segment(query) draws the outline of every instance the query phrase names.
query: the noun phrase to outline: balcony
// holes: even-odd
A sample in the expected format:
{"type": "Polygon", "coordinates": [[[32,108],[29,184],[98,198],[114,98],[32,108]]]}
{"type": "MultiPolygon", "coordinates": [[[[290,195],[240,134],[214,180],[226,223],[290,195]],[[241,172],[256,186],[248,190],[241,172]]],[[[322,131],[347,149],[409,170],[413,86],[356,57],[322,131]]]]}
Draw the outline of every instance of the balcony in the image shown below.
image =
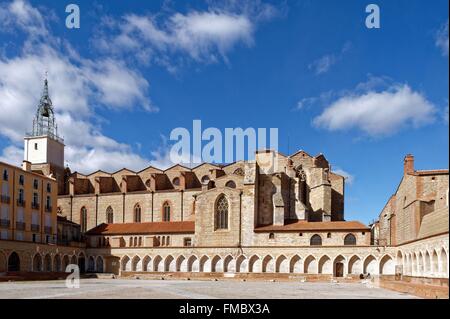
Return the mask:
{"type": "Polygon", "coordinates": [[[40,231],[40,225],[35,224],[31,224],[31,231],[38,232],[40,231]]]}
{"type": "Polygon", "coordinates": [[[10,204],[10,196],[6,195],[1,195],[0,197],[0,201],[1,203],[10,204]]]}
{"type": "Polygon", "coordinates": [[[32,202],[31,206],[33,210],[34,209],[38,210],[40,207],[39,203],[35,202],[32,202]]]}
{"type": "Polygon", "coordinates": [[[21,207],[25,207],[25,200],[21,199],[17,199],[17,206],[21,207]]]}
{"type": "Polygon", "coordinates": [[[45,205],[45,212],[52,212],[52,206],[45,205]]]}
{"type": "Polygon", "coordinates": [[[47,234],[52,234],[52,227],[50,226],[45,226],[44,228],[44,232],[47,234]]]}
{"type": "Polygon", "coordinates": [[[25,230],[25,226],[26,226],[25,222],[21,222],[17,221],[16,224],[16,230],[25,230]]]}
{"type": "Polygon", "coordinates": [[[6,219],[0,219],[0,227],[3,228],[9,228],[10,224],[10,220],[6,219]]]}

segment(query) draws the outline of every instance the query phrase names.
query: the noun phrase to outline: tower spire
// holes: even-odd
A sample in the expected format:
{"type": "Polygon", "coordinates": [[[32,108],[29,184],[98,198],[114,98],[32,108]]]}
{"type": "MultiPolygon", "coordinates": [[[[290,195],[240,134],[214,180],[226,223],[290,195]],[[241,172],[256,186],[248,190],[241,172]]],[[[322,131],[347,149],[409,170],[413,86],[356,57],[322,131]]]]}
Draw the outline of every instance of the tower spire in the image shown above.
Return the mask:
{"type": "Polygon", "coordinates": [[[52,101],[49,95],[48,82],[48,72],[45,72],[44,86],[37,110],[35,118],[33,120],[33,130],[31,136],[47,136],[53,139],[58,140],[62,139],[58,136],[57,127],[54,114],[52,101]]]}

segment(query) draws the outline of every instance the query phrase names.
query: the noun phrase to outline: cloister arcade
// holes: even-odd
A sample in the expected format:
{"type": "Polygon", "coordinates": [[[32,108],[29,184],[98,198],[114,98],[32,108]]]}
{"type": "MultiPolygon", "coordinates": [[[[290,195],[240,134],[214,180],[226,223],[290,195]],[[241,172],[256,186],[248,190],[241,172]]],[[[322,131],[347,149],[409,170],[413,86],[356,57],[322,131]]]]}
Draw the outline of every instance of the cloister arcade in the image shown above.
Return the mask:
{"type": "Polygon", "coordinates": [[[439,250],[405,253],[399,250],[396,254],[386,253],[378,256],[374,254],[361,255],[357,254],[349,255],[340,254],[335,257],[327,254],[321,255],[310,254],[305,256],[298,254],[263,255],[255,254],[246,255],[240,254],[234,256],[230,254],[202,255],[169,254],[165,255],[124,255],[120,260],[120,268],[122,272],[191,272],[214,273],[271,273],[331,275],[337,277],[351,275],[359,276],[361,273],[375,275],[394,275],[399,268],[405,276],[440,278],[448,276],[448,252],[443,248],[439,250]]]}

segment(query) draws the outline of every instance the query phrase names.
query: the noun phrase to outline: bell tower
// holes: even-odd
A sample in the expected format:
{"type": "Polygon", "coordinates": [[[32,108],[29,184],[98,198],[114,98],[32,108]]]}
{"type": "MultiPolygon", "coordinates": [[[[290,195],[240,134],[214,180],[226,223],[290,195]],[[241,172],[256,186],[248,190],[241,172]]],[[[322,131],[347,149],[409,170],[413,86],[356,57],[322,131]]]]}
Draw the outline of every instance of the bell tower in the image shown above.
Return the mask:
{"type": "Polygon", "coordinates": [[[27,133],[24,139],[24,162],[31,164],[31,170],[46,175],[51,175],[56,178],[59,184],[63,182],[64,170],[64,141],[59,135],[52,104],[49,94],[47,77],[44,82],[44,89],[38,107],[36,114],[33,120],[33,127],[31,133],[27,133]]]}

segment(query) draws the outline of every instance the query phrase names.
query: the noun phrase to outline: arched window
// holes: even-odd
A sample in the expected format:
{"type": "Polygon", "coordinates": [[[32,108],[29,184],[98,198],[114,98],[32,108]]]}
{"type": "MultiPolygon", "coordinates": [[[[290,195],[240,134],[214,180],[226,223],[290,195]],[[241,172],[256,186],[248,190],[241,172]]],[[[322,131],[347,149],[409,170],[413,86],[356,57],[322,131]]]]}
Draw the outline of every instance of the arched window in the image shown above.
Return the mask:
{"type": "Polygon", "coordinates": [[[141,208],[139,204],[136,204],[134,208],[134,222],[139,223],[141,222],[141,208]]]}
{"type": "Polygon", "coordinates": [[[236,185],[234,181],[231,180],[229,181],[224,185],[227,187],[232,188],[236,188],[236,185]]]}
{"type": "Polygon", "coordinates": [[[162,220],[165,222],[169,222],[170,220],[171,208],[169,202],[165,201],[163,205],[163,212],[162,220]]]}
{"type": "Polygon", "coordinates": [[[175,177],[172,182],[174,184],[172,185],[179,186],[180,184],[180,179],[177,177],[175,177]]]}
{"type": "Polygon", "coordinates": [[[160,245],[165,246],[165,236],[162,236],[162,244],[160,245]]]}
{"type": "Polygon", "coordinates": [[[82,233],[86,232],[87,228],[87,210],[84,206],[81,208],[80,215],[80,229],[82,233]]]}
{"type": "Polygon", "coordinates": [[[327,238],[331,238],[331,233],[327,233],[327,238]]]}
{"type": "Polygon", "coordinates": [[[8,175],[9,177],[8,172],[8,170],[4,169],[3,174],[3,179],[4,181],[8,181],[8,175]]]}
{"type": "Polygon", "coordinates": [[[166,246],[169,246],[170,244],[170,238],[171,237],[167,236],[166,241],[166,246]]]}
{"type": "Polygon", "coordinates": [[[347,234],[344,239],[344,245],[356,245],[356,237],[352,234],[347,234]]]}
{"type": "Polygon", "coordinates": [[[274,233],[270,233],[269,235],[269,239],[274,239],[275,237],[274,233]]]}
{"type": "Polygon", "coordinates": [[[228,229],[228,202],[225,196],[224,194],[220,195],[216,202],[215,217],[215,228],[218,229],[228,229]]]}
{"type": "Polygon", "coordinates": [[[313,245],[316,246],[321,246],[322,244],[322,238],[318,235],[316,234],[312,236],[310,240],[310,245],[313,246],[313,245]]]}
{"type": "Polygon", "coordinates": [[[108,206],[107,210],[106,211],[106,220],[108,224],[110,224],[114,223],[114,215],[113,210],[111,206],[108,206]]]}

